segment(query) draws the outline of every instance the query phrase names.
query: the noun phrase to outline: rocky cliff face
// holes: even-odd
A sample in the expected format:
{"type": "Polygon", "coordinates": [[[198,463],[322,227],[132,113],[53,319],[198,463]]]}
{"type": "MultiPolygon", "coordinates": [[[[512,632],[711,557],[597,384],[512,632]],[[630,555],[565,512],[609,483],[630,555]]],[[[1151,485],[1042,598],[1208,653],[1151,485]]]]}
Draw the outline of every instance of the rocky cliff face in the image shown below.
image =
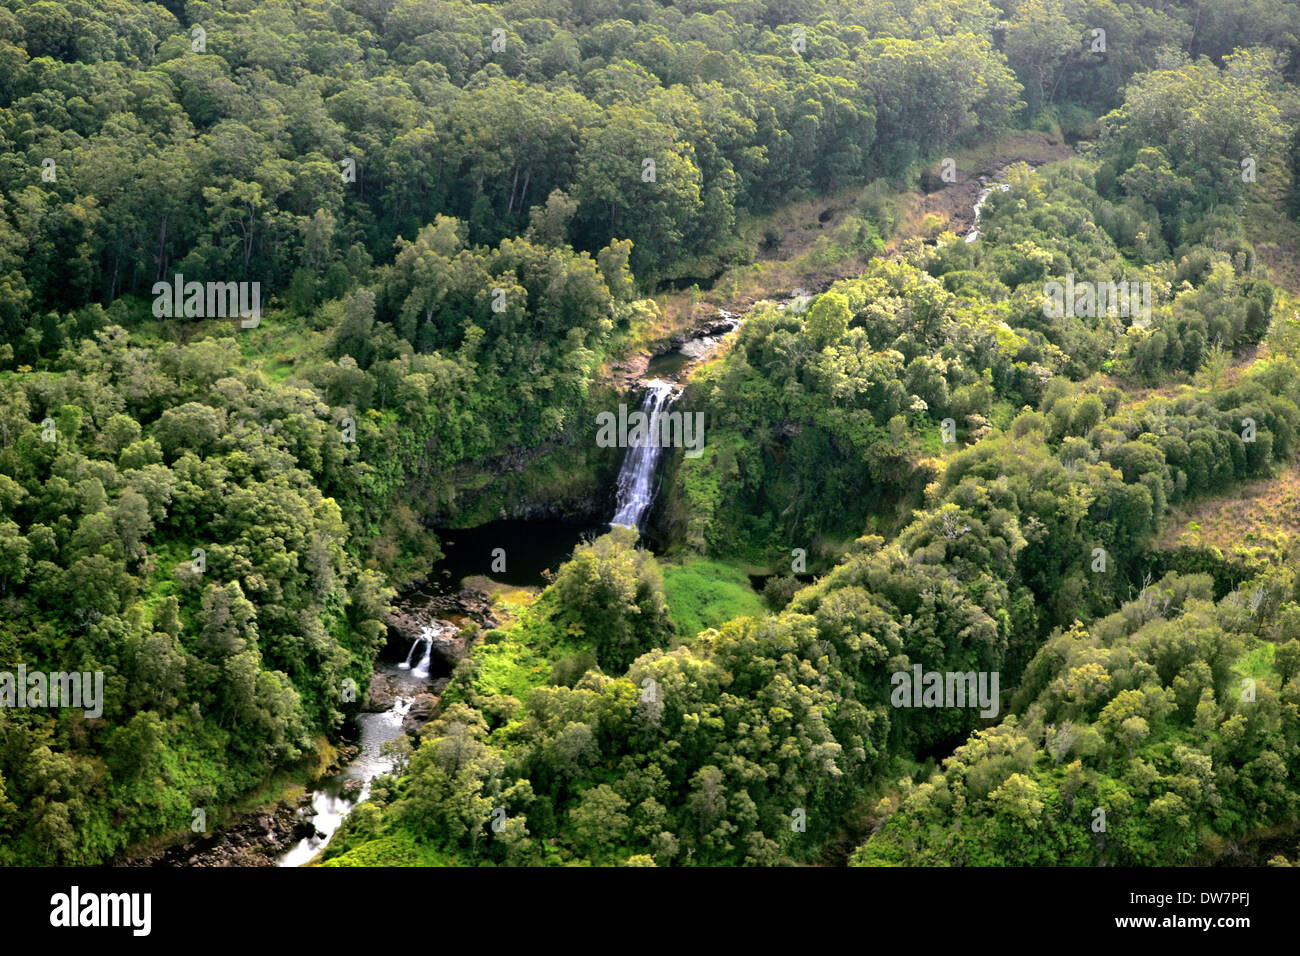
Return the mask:
{"type": "Polygon", "coordinates": [[[413,595],[410,600],[402,600],[387,619],[390,630],[390,641],[407,648],[429,628],[435,630],[432,652],[437,665],[433,670],[447,672],[468,654],[469,648],[484,630],[497,626],[488,594],[481,590],[465,588],[453,595],[413,595]]]}
{"type": "MultiPolygon", "coordinates": [[[[227,826],[210,834],[121,862],[116,865],[134,867],[228,867],[271,867],[299,841],[314,834],[315,827],[309,818],[312,796],[309,791],[293,800],[283,800],[274,806],[246,814],[227,826]]],[[[349,744],[338,747],[334,761],[326,770],[326,775],[338,772],[357,756],[357,747],[349,744]]]]}
{"type": "Polygon", "coordinates": [[[582,406],[570,409],[564,431],[545,437],[535,447],[506,449],[491,458],[464,462],[453,468],[436,473],[419,469],[410,477],[402,497],[428,527],[471,527],[500,519],[547,519],[586,520],[606,515],[611,486],[621,461],[621,449],[599,448],[595,443],[597,411],[617,406],[619,393],[602,385],[595,385],[582,406]]]}

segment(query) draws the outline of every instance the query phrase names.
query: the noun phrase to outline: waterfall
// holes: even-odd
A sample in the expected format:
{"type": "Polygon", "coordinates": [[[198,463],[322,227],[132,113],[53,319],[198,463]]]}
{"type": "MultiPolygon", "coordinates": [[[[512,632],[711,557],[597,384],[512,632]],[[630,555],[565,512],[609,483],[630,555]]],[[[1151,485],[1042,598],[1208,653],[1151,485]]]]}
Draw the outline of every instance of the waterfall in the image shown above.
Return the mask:
{"type": "Polygon", "coordinates": [[[370,782],[377,776],[393,771],[394,759],[383,746],[401,734],[404,721],[412,709],[417,694],[426,693],[434,641],[440,634],[455,630],[454,625],[437,621],[433,626],[424,626],[412,644],[405,661],[394,668],[391,663],[377,662],[376,671],[393,679],[402,693],[394,696],[392,706],[386,711],[360,713],[357,718],[360,753],[343,771],[319,781],[313,794],[309,814],[314,832],[299,841],[279,858],[278,866],[295,867],[308,862],[327,844],[347,816],[370,795],[370,782]],[[411,667],[418,648],[423,648],[419,661],[411,667]]]}
{"type": "Polygon", "coordinates": [[[1010,184],[993,184],[983,188],[973,208],[975,220],[972,228],[965,238],[965,243],[972,243],[980,236],[979,221],[981,210],[986,201],[994,190],[1005,192],[1010,189],[1010,184]]]}
{"type": "Polygon", "coordinates": [[[425,647],[424,653],[421,659],[412,672],[412,675],[419,679],[426,679],[429,675],[429,670],[433,643],[432,639],[435,633],[432,628],[425,628],[422,632],[419,639],[424,641],[425,647]]]}
{"type": "Polygon", "coordinates": [[[419,635],[415,638],[404,662],[397,666],[401,669],[411,669],[411,661],[417,648],[423,645],[424,649],[423,655],[412,671],[412,675],[419,679],[426,679],[429,675],[433,642],[433,637],[437,635],[432,627],[424,627],[419,635]]]}
{"type": "Polygon", "coordinates": [[[403,663],[398,665],[400,669],[409,669],[411,665],[411,658],[413,657],[415,650],[422,642],[422,636],[416,638],[413,642],[409,651],[407,657],[403,663]]]}
{"type": "Polygon", "coordinates": [[[647,392],[640,409],[649,421],[644,440],[628,449],[617,480],[617,497],[616,512],[610,524],[638,529],[654,497],[654,481],[662,449],[660,445],[660,416],[666,412],[674,398],[672,385],[666,382],[652,381],[647,384],[647,392]]]}

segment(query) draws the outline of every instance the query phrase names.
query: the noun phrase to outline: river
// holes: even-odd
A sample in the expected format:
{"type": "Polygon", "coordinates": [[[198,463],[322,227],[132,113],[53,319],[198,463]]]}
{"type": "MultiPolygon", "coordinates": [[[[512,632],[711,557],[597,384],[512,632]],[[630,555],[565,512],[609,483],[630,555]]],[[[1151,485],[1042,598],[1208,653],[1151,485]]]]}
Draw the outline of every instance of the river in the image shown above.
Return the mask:
{"type": "MultiPolygon", "coordinates": [[[[391,642],[375,665],[374,672],[391,678],[398,692],[390,709],[380,713],[363,713],[357,717],[359,754],[343,770],[321,780],[312,795],[308,819],[314,830],[276,861],[280,867],[297,867],[309,862],[321,852],[354,808],[368,797],[373,779],[394,769],[394,759],[383,746],[398,737],[417,694],[428,692],[434,630],[428,627],[397,662],[391,642]]],[[[459,588],[463,578],[480,574],[505,583],[529,586],[546,584],[546,576],[571,556],[574,546],[604,530],[569,522],[498,521],[463,531],[438,532],[445,556],[431,568],[430,585],[405,594],[401,603],[424,619],[432,619],[425,606],[431,599],[459,588]],[[505,556],[504,568],[496,563],[499,553],[505,556]]],[[[653,440],[627,449],[618,479],[615,513],[611,524],[640,528],[653,503],[662,448],[653,440]]],[[[670,382],[648,381],[642,407],[650,423],[649,434],[657,436],[657,422],[681,390],[670,382]]],[[[716,343],[710,338],[701,355],[716,343]]]]}
{"type": "Polygon", "coordinates": [[[311,860],[327,844],[349,813],[369,796],[370,785],[374,778],[394,770],[394,758],[385,751],[384,745],[401,735],[403,723],[417,694],[429,692],[431,666],[436,666],[433,648],[434,628],[429,628],[414,641],[401,663],[381,659],[375,662],[374,673],[386,676],[396,692],[392,706],[384,712],[359,714],[356,720],[359,732],[358,754],[342,771],[320,780],[312,796],[309,820],[315,828],[315,833],[302,839],[276,862],[283,867],[299,866],[311,860]]]}

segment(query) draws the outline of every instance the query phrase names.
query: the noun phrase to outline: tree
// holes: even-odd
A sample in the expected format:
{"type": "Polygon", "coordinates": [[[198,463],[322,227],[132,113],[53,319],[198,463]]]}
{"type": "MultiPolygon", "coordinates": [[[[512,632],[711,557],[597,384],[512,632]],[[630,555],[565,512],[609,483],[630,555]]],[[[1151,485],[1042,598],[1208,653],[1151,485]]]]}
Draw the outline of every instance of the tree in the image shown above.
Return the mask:
{"type": "Polygon", "coordinates": [[[847,297],[838,292],[828,292],[819,297],[810,309],[807,324],[807,331],[817,349],[838,343],[846,333],[851,314],[847,297]]]}
{"type": "Polygon", "coordinates": [[[589,544],[582,544],[575,548],[573,559],[560,567],[553,586],[560,612],[577,626],[593,645],[601,666],[610,669],[622,669],[641,653],[666,641],[674,631],[663,593],[662,575],[651,553],[637,547],[635,529],[616,527],[589,544]]]}
{"type": "Polygon", "coordinates": [[[1300,673],[1300,640],[1293,638],[1289,642],[1276,645],[1274,652],[1274,667],[1278,672],[1281,683],[1285,684],[1300,673]]]}
{"type": "Polygon", "coordinates": [[[607,784],[601,784],[586,791],[578,803],[569,813],[573,826],[575,846],[586,853],[589,857],[596,858],[607,847],[615,847],[620,845],[630,824],[629,818],[624,812],[630,804],[607,784]]]}
{"type": "Polygon", "coordinates": [[[678,138],[678,132],[643,109],[620,104],[607,111],[605,124],[587,134],[577,160],[578,174],[571,194],[579,201],[586,241],[594,246],[622,236],[633,240],[632,263],[636,272],[646,277],[662,273],[665,265],[687,250],[684,239],[696,225],[702,208],[700,176],[690,144],[678,138]]]}
{"type": "Polygon", "coordinates": [[[550,193],[544,205],[534,206],[529,210],[529,225],[527,235],[528,240],[544,245],[561,246],[568,244],[568,233],[570,224],[578,209],[578,202],[569,198],[568,194],[557,188],[550,193]]]}
{"type": "MultiPolygon", "coordinates": [[[[209,583],[204,590],[202,600],[202,624],[199,631],[199,646],[210,658],[215,660],[236,655],[256,647],[257,634],[256,611],[252,604],[246,599],[238,582],[231,582],[223,587],[209,583]]],[[[255,664],[246,679],[252,682],[255,664]]]]}

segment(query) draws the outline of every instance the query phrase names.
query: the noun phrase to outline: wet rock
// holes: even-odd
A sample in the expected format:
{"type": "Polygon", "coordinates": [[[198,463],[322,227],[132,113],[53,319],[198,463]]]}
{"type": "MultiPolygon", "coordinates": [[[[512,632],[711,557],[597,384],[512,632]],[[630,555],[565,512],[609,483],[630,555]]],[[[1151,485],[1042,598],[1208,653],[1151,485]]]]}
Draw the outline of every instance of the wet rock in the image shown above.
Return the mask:
{"type": "Polygon", "coordinates": [[[422,631],[432,623],[431,617],[426,614],[424,608],[412,608],[399,606],[387,616],[387,623],[391,631],[395,631],[398,637],[408,646],[418,638],[422,631]]]}
{"type": "Polygon", "coordinates": [[[489,628],[497,626],[489,594],[479,589],[464,587],[452,594],[429,594],[416,592],[410,593],[399,599],[399,607],[387,617],[388,626],[401,639],[407,642],[407,646],[419,637],[425,627],[441,628],[456,626],[443,618],[448,616],[469,618],[481,627],[489,628]]]}
{"type": "Polygon", "coordinates": [[[392,708],[396,695],[396,688],[394,680],[389,676],[378,672],[372,676],[361,710],[364,713],[374,713],[387,711],[392,708]]]}
{"type": "MultiPolygon", "coordinates": [[[[340,744],[336,749],[334,758],[324,770],[323,775],[327,776],[341,771],[359,755],[360,749],[356,744],[340,744]]],[[[306,797],[300,804],[310,806],[310,797],[306,797]]]]}
{"type": "Polygon", "coordinates": [[[676,349],[681,349],[691,341],[706,337],[716,338],[733,330],[739,325],[739,318],[733,313],[719,309],[714,315],[686,330],[676,333],[668,339],[668,347],[660,347],[658,354],[665,354],[676,349]]]}
{"type": "Polygon", "coordinates": [[[717,339],[712,336],[703,336],[684,343],[679,350],[681,354],[691,359],[697,359],[709,353],[717,343],[717,339]]]}
{"type": "Polygon", "coordinates": [[[430,693],[417,694],[407,714],[422,721],[432,720],[441,712],[440,697],[430,693]]]}
{"type": "Polygon", "coordinates": [[[468,654],[469,634],[465,631],[448,627],[436,634],[432,640],[432,652],[446,664],[453,667],[468,654]]]}
{"type": "Polygon", "coordinates": [[[437,718],[441,712],[441,703],[440,698],[437,694],[429,693],[421,693],[415,697],[403,722],[402,731],[418,739],[423,726],[437,718]]]}
{"type": "Polygon", "coordinates": [[[117,865],[163,867],[181,866],[206,867],[247,866],[266,867],[275,865],[278,858],[298,840],[310,834],[314,827],[301,816],[301,808],[310,803],[310,796],[305,794],[295,802],[283,801],[273,808],[256,811],[240,818],[224,829],[210,834],[193,834],[193,839],[133,859],[120,861],[117,865]]]}
{"type": "Polygon", "coordinates": [[[479,590],[466,588],[457,595],[458,609],[462,615],[469,617],[482,626],[489,627],[496,626],[490,597],[487,592],[479,590]]]}
{"type": "Polygon", "coordinates": [[[616,387],[622,391],[630,391],[637,387],[638,383],[645,377],[648,365],[652,357],[650,352],[642,351],[631,356],[625,361],[614,363],[611,367],[611,378],[616,387]]]}
{"type": "Polygon", "coordinates": [[[291,834],[292,839],[295,843],[302,840],[316,835],[318,831],[314,823],[310,820],[304,818],[299,820],[292,829],[291,834]]]}

